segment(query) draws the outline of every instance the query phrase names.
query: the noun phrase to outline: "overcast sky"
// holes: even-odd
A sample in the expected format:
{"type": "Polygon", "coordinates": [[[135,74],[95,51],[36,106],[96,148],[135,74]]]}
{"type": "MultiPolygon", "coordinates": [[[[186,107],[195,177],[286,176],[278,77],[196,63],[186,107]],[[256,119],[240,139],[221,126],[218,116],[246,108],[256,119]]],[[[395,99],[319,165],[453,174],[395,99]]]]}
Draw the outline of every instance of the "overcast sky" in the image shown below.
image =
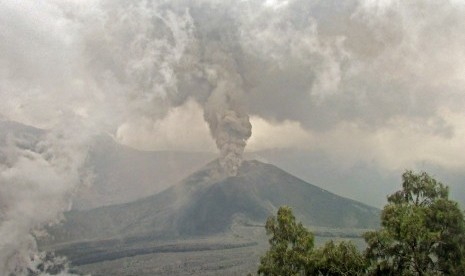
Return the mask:
{"type": "MultiPolygon", "coordinates": [[[[300,162],[312,164],[317,156],[325,160],[325,164],[341,173],[356,167],[369,167],[379,175],[400,175],[405,168],[430,168],[438,174],[460,174],[465,168],[465,35],[465,3],[461,1],[336,1],[276,0],[210,1],[206,0],[148,1],[86,1],[2,1],[0,7],[0,117],[47,129],[66,129],[73,122],[79,122],[81,132],[88,134],[103,132],[109,133],[122,143],[139,149],[152,150],[218,151],[207,114],[217,87],[222,78],[235,85],[231,90],[239,90],[231,104],[228,93],[225,107],[239,112],[241,119],[248,114],[252,128],[252,134],[245,149],[248,153],[266,150],[309,153],[300,162]]],[[[455,177],[455,188],[460,190],[461,177],[455,177]]]]}
{"type": "MultiPolygon", "coordinates": [[[[386,195],[399,187],[402,170],[409,169],[425,169],[452,185],[453,194],[461,201],[465,199],[463,170],[465,166],[465,107],[465,16],[465,4],[459,1],[321,1],[227,1],[220,4],[203,4],[201,11],[192,12],[194,19],[201,18],[203,24],[215,23],[214,30],[231,34],[239,45],[233,51],[246,86],[245,100],[253,128],[246,150],[250,152],[280,148],[281,155],[293,153],[287,160],[288,168],[317,184],[326,185],[334,191],[379,206],[383,204],[386,195]],[[302,163],[314,169],[304,169],[302,163]],[[322,173],[325,169],[334,173],[322,173]],[[367,198],[365,192],[373,195],[367,198]]],[[[120,142],[143,149],[189,149],[215,151],[215,144],[203,119],[201,106],[193,101],[187,101],[182,105],[170,110],[164,118],[155,122],[148,120],[121,126],[116,135],[120,142]]]]}

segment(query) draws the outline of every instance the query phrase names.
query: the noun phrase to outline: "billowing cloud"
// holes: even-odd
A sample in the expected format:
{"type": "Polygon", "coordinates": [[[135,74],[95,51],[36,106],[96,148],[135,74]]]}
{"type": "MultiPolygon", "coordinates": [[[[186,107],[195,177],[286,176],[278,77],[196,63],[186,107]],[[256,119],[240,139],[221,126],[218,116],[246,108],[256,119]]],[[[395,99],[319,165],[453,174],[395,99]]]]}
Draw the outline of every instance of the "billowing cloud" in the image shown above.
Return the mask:
{"type": "Polygon", "coordinates": [[[316,145],[315,140],[312,134],[304,129],[298,122],[294,121],[274,122],[270,122],[258,117],[252,117],[251,122],[254,130],[247,149],[250,152],[272,149],[310,149],[316,145]]]}
{"type": "Polygon", "coordinates": [[[170,150],[173,151],[199,151],[216,152],[215,142],[211,137],[208,126],[203,117],[203,112],[201,107],[194,101],[190,100],[183,105],[170,110],[166,116],[162,119],[155,121],[148,119],[141,119],[134,122],[128,122],[120,126],[116,133],[116,140],[121,143],[141,150],[162,151],[170,150]]]}
{"type": "Polygon", "coordinates": [[[465,150],[462,145],[465,138],[465,113],[455,113],[444,109],[440,113],[443,120],[439,121],[433,118],[426,121],[419,119],[415,120],[402,117],[393,118],[382,127],[376,129],[349,122],[343,122],[325,131],[315,131],[304,129],[298,121],[270,122],[258,117],[252,117],[254,132],[250,141],[249,150],[253,152],[269,149],[286,149],[321,152],[325,152],[333,162],[345,167],[349,167],[360,162],[376,163],[379,167],[393,171],[401,171],[406,168],[412,168],[417,167],[423,163],[434,164],[453,169],[465,168],[465,150]]]}
{"type": "Polygon", "coordinates": [[[293,120],[301,122],[304,127],[312,129],[325,129],[333,127],[343,121],[349,121],[375,128],[386,124],[391,118],[401,116],[427,121],[434,117],[440,121],[439,110],[445,108],[462,109],[464,97],[464,51],[462,46],[465,41],[463,12],[464,5],[456,2],[410,1],[381,1],[348,2],[343,5],[336,1],[325,1],[325,5],[306,1],[290,1],[284,9],[252,9],[260,11],[248,19],[244,16],[243,42],[248,53],[261,57],[255,66],[247,66],[252,85],[250,110],[259,116],[275,120],[293,120]]]}

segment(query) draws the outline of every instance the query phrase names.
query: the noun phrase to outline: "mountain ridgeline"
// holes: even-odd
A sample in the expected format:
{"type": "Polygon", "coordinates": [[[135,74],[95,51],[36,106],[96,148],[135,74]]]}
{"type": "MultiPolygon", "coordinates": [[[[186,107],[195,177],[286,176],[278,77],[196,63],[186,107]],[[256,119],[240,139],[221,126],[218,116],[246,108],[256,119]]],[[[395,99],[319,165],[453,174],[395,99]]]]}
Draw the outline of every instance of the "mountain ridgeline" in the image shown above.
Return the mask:
{"type": "Polygon", "coordinates": [[[263,225],[268,217],[276,212],[279,206],[286,205],[292,207],[296,215],[305,225],[338,228],[375,228],[379,226],[379,210],[356,201],[341,197],[303,181],[272,165],[256,161],[244,161],[237,176],[227,177],[223,175],[218,161],[213,161],[181,182],[160,193],[130,203],[108,206],[82,211],[72,211],[65,214],[66,219],[63,225],[50,230],[56,242],[64,242],[148,236],[156,238],[172,238],[206,236],[228,232],[235,223],[252,226],[263,225]]]}

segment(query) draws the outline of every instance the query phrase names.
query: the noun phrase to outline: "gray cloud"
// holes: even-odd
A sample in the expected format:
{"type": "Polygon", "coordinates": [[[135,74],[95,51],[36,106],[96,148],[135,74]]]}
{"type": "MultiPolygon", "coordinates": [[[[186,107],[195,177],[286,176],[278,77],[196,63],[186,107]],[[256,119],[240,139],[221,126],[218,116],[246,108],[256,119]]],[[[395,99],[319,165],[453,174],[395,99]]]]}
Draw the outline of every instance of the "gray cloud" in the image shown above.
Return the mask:
{"type": "Polygon", "coordinates": [[[432,117],[438,117],[437,110],[443,107],[454,109],[460,108],[463,103],[464,65],[460,58],[465,54],[461,46],[465,40],[462,30],[465,26],[462,15],[464,7],[459,3],[445,2],[440,4],[430,1],[415,2],[387,1],[384,7],[379,7],[369,1],[342,5],[331,2],[308,4],[304,1],[290,1],[288,6],[274,10],[262,10],[249,21],[244,15],[245,45],[250,45],[254,52],[264,55],[260,73],[250,74],[256,76],[250,105],[253,113],[278,120],[293,119],[302,122],[306,127],[314,129],[331,127],[341,121],[353,121],[373,127],[381,126],[396,115],[426,120],[432,117]],[[331,85],[324,85],[327,79],[331,85]],[[284,99],[287,104],[281,105],[284,99]]]}

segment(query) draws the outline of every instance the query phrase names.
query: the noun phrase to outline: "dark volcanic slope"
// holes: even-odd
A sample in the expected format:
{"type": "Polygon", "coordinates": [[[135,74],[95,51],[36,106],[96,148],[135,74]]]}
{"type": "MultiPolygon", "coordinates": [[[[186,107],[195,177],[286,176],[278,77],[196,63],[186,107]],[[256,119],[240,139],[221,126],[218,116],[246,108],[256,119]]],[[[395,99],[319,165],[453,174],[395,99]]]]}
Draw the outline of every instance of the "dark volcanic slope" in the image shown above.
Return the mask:
{"type": "Polygon", "coordinates": [[[162,191],[185,178],[187,176],[201,168],[213,158],[215,154],[195,152],[155,151],[140,151],[117,143],[110,136],[101,136],[97,138],[89,151],[89,157],[87,166],[93,169],[95,173],[95,183],[90,187],[80,189],[78,196],[74,201],[73,209],[89,209],[107,205],[111,205],[131,202],[162,191]]]}
{"type": "Polygon", "coordinates": [[[268,216],[275,213],[281,205],[292,206],[297,217],[306,225],[348,228],[366,228],[377,227],[379,223],[379,210],[355,201],[338,196],[301,180],[272,165],[254,161],[245,161],[237,177],[222,178],[218,172],[219,168],[218,162],[213,162],[175,186],[153,196],[126,204],[103,207],[86,211],[73,211],[66,214],[67,221],[61,228],[52,230],[58,241],[64,241],[118,238],[145,235],[157,237],[172,237],[206,235],[227,231],[234,221],[263,224],[268,216]]]}

